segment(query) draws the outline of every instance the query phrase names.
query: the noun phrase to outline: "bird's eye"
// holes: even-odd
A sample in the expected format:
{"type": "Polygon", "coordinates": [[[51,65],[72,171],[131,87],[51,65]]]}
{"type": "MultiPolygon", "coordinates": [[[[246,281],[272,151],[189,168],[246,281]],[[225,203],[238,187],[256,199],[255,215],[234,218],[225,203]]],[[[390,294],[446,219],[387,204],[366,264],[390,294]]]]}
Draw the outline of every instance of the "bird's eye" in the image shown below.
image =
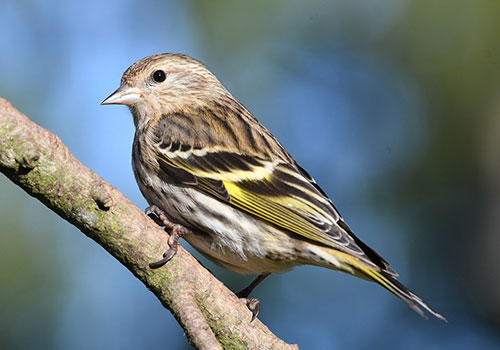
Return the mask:
{"type": "Polygon", "coordinates": [[[166,75],[164,71],[162,70],[157,70],[153,73],[152,77],[155,82],[160,83],[166,80],[166,75]]]}

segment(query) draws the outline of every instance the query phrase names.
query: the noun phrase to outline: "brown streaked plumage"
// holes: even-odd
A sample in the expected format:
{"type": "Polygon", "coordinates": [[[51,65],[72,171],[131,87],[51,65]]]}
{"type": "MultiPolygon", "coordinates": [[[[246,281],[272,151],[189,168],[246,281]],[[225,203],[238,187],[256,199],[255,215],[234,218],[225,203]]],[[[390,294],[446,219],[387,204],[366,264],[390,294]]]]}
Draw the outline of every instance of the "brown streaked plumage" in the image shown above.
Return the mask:
{"type": "MultiPolygon", "coordinates": [[[[269,131],[241,104],[232,96],[206,67],[193,58],[178,54],[159,54],[142,59],[131,66],[123,75],[120,88],[105,100],[102,104],[124,104],[130,107],[136,128],[132,154],[134,172],[141,191],[151,205],[156,206],[167,215],[166,226],[181,229],[185,239],[206,256],[222,266],[241,273],[254,273],[266,276],[271,273],[283,272],[297,265],[310,264],[343,271],[378,283],[393,293],[424,317],[422,307],[438,318],[445,320],[396,279],[397,274],[381,256],[355,236],[326,195],[310,176],[293,159],[269,131]]],[[[165,254],[170,258],[176,252],[171,250],[165,254]]]]}

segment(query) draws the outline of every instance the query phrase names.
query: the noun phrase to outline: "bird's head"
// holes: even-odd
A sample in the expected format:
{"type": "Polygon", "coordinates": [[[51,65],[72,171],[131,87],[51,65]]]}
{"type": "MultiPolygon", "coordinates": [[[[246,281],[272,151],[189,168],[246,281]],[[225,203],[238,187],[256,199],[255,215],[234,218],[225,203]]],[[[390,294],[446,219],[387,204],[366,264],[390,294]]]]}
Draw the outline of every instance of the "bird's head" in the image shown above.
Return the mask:
{"type": "Polygon", "coordinates": [[[230,95],[217,78],[200,62],[186,55],[166,53],[149,56],[138,61],[128,68],[122,76],[120,87],[100,104],[120,104],[129,106],[132,112],[136,126],[145,122],[154,115],[176,112],[192,108],[199,108],[219,99],[230,95]]]}

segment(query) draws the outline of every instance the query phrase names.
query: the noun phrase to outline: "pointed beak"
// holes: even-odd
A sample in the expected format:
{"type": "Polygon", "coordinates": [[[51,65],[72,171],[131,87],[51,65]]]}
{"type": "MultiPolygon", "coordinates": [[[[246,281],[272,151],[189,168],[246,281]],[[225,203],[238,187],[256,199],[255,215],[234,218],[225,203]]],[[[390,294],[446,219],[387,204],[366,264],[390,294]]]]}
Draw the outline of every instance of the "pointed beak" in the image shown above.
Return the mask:
{"type": "Polygon", "coordinates": [[[103,101],[102,100],[101,105],[118,104],[130,106],[140,101],[141,99],[141,94],[142,94],[141,90],[135,87],[131,87],[127,85],[122,85],[115,91],[103,101]]]}

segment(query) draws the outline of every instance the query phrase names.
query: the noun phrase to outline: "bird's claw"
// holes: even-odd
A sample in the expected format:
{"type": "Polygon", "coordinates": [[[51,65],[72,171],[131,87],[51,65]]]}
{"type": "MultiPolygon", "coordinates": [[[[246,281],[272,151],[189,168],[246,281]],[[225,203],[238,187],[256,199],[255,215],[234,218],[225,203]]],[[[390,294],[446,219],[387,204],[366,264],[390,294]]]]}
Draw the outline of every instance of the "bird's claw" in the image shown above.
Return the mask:
{"type": "Polygon", "coordinates": [[[146,214],[151,218],[159,225],[165,227],[165,230],[170,230],[170,235],[168,240],[169,248],[163,255],[163,259],[149,264],[150,268],[155,269],[160,267],[164,265],[174,257],[177,252],[178,239],[183,235],[188,233],[192,233],[191,230],[179,224],[174,223],[168,219],[163,210],[154,205],[153,205],[145,209],[146,214]]]}
{"type": "Polygon", "coordinates": [[[240,300],[244,302],[252,313],[252,317],[250,321],[250,323],[253,322],[258,315],[260,310],[260,303],[258,299],[254,298],[240,298],[240,300]]]}

